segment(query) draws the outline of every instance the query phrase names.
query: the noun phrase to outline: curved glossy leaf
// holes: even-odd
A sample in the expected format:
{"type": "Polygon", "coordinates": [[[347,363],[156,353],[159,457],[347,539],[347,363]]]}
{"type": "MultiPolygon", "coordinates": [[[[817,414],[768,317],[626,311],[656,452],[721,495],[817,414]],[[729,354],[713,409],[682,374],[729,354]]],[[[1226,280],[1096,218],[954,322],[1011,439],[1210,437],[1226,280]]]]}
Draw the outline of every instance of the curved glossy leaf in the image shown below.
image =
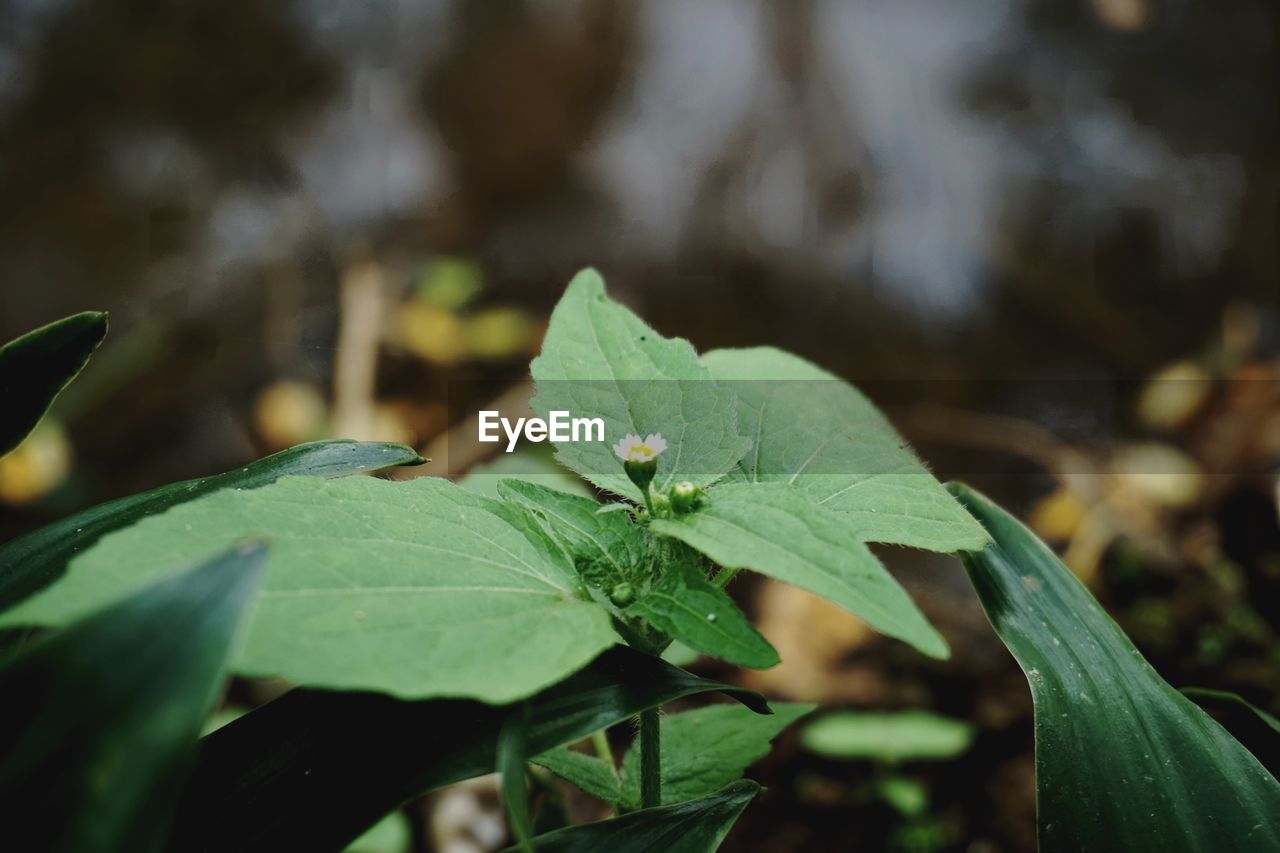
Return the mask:
{"type": "Polygon", "coordinates": [[[637,316],[605,294],[603,281],[596,271],[588,268],[574,277],[553,312],[540,354],[529,366],[538,390],[530,405],[544,419],[555,409],[570,412],[573,417],[603,418],[605,426],[605,442],[564,442],[556,445],[556,459],[603,489],[638,501],[643,496],[627,477],[611,446],[626,434],[661,433],[670,446],[659,458],[655,486],[662,490],[676,480],[688,480],[703,486],[711,483],[733,468],[749,447],[749,441],[738,432],[735,400],[732,392],[718,386],[687,340],[660,336],[637,316]]]}
{"type": "Polygon", "coordinates": [[[78,375],[107,334],[107,314],[99,312],[82,312],[47,325],[0,346],[0,457],[15,447],[34,429],[59,393],[78,375]]]}
{"type": "Polygon", "coordinates": [[[490,500],[442,479],[426,477],[399,483],[364,477],[336,480],[288,477],[251,491],[224,490],[150,518],[109,536],[72,563],[64,579],[3,616],[9,624],[62,624],[86,610],[124,595],[170,565],[201,556],[247,537],[261,536],[272,541],[272,566],[254,605],[245,647],[235,663],[237,673],[282,677],[310,686],[387,691],[410,699],[452,695],[502,703],[522,698],[576,671],[617,640],[607,614],[596,604],[578,597],[579,578],[565,555],[549,541],[533,519],[516,505],[490,500]]]}
{"type": "Polygon", "coordinates": [[[697,511],[671,519],[654,519],[649,527],[657,533],[679,539],[725,567],[751,569],[813,592],[861,617],[875,630],[903,640],[932,657],[947,657],[946,641],[934,630],[906,593],[838,514],[824,510],[782,483],[726,483],[714,489],[706,505],[697,511]]]}
{"type": "Polygon", "coordinates": [[[741,779],[715,793],[698,800],[637,811],[617,818],[563,829],[534,838],[534,850],[550,853],[597,853],[603,849],[614,853],[708,853],[717,849],[740,814],[761,789],[757,783],[741,779]]]}
{"type": "Polygon", "coordinates": [[[226,660],[246,607],[261,576],[265,547],[239,548],[193,570],[166,579],[36,645],[0,675],[0,794],[8,839],[40,840],[40,850],[134,851],[155,849],[163,842],[168,819],[176,804],[178,784],[193,758],[202,725],[219,690],[226,660]]]}
{"type": "Polygon", "coordinates": [[[1146,850],[1280,850],[1280,785],[1256,759],[1203,711],[1161,679],[1115,623],[1051,551],[1013,517],[967,487],[952,484],[951,490],[992,535],[995,544],[962,557],[990,621],[1026,673],[1034,698],[1039,836],[1041,851],[1146,850]]]}
{"type": "MultiPolygon", "coordinates": [[[[512,709],[462,700],[401,701],[385,695],[299,689],[232,722],[205,738],[192,781],[185,790],[172,846],[181,849],[333,849],[349,841],[405,800],[431,789],[492,772],[496,761],[495,742],[512,709]]],[[[527,748],[530,753],[544,752],[630,718],[644,710],[694,694],[723,691],[762,715],[770,712],[758,694],[692,675],[651,656],[618,645],[603,654],[584,669],[531,698],[527,748]]]]}
{"type": "Polygon", "coordinates": [[[0,612],[52,583],[62,574],[68,561],[108,533],[131,525],[143,518],[222,489],[255,489],[290,474],[329,478],[424,462],[418,454],[404,445],[342,440],[302,444],[225,473],[181,482],[100,504],[0,545],[0,612]]]}

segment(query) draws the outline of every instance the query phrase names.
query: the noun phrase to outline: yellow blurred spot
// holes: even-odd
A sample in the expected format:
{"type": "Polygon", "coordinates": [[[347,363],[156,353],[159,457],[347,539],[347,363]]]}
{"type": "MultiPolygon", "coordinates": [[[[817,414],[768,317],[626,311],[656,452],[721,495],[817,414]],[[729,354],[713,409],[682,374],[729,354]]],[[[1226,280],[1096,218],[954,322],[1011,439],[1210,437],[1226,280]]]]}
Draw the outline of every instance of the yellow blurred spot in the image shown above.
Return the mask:
{"type": "Polygon", "coordinates": [[[1113,461],[1113,468],[1118,486],[1133,498],[1164,508],[1180,508],[1191,504],[1199,495],[1204,477],[1193,459],[1171,446],[1155,443],[1127,445],[1116,452],[1113,461]]]}
{"type": "Polygon", "coordinates": [[[411,302],[402,308],[399,317],[399,340],[404,347],[415,355],[426,360],[445,365],[457,363],[465,357],[467,350],[462,321],[451,311],[420,302],[411,302]]]}
{"type": "Polygon", "coordinates": [[[1065,542],[1073,536],[1085,515],[1087,508],[1081,499],[1072,491],[1064,487],[1060,487],[1039,501],[1029,514],[1028,524],[1040,537],[1052,543],[1065,542]]]}
{"type": "Polygon", "coordinates": [[[19,446],[0,460],[0,502],[15,506],[29,504],[43,497],[63,482],[70,471],[73,457],[73,448],[62,427],[47,417],[19,446]]]}
{"type": "Polygon", "coordinates": [[[499,307],[485,310],[477,313],[466,321],[464,333],[466,347],[470,355],[484,359],[499,359],[527,353],[536,342],[537,336],[536,324],[523,312],[515,308],[499,307]]]}
{"type": "Polygon", "coordinates": [[[1154,429],[1167,431],[1175,429],[1182,425],[1203,406],[1211,391],[1211,378],[1205,370],[1190,362],[1178,362],[1167,367],[1151,378],[1141,392],[1138,402],[1138,415],[1143,424],[1154,429]]]}
{"type": "Polygon", "coordinates": [[[275,450],[324,437],[327,431],[328,409],[324,397],[318,388],[307,383],[289,380],[280,380],[269,385],[260,392],[254,404],[254,422],[257,433],[275,450]]]}

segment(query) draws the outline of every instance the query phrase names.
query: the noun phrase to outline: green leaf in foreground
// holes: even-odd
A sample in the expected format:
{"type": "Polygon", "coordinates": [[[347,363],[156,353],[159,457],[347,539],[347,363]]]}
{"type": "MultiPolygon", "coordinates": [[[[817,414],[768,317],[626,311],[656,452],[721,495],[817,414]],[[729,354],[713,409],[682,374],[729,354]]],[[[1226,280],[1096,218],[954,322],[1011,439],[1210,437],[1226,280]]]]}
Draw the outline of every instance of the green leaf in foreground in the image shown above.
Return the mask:
{"type": "Polygon", "coordinates": [[[776,650],[752,625],[730,597],[720,588],[708,581],[699,567],[680,561],[669,565],[661,578],[633,604],[626,609],[626,616],[640,617],[659,630],[701,652],[741,666],[763,668],[775,666],[779,661],[776,650]]]}
{"type": "Polygon", "coordinates": [[[150,850],[160,845],[177,798],[178,783],[193,758],[202,724],[220,688],[225,662],[262,571],[265,548],[258,546],[236,549],[198,568],[161,581],[37,644],[0,675],[0,801],[4,802],[5,830],[11,839],[40,839],[41,850],[150,850]]]}
{"type": "Polygon", "coordinates": [[[949,488],[993,536],[994,545],[962,557],[990,621],[1027,675],[1034,699],[1039,837],[1041,850],[1280,850],[1280,785],[1256,759],[1203,711],[1161,679],[1115,623],[1046,546],[1016,520],[981,495],[959,484],[949,488]]]}
{"type": "Polygon", "coordinates": [[[253,490],[290,474],[330,478],[423,462],[416,452],[404,445],[340,440],[308,443],[282,451],[226,473],[176,483],[97,505],[0,545],[0,611],[8,608],[58,579],[71,557],[85,550],[109,532],[132,525],[146,516],[161,513],[169,508],[223,489],[253,490]]]}
{"type": "Polygon", "coordinates": [[[606,441],[558,443],[556,459],[603,489],[639,501],[642,496],[624,473],[611,445],[627,434],[661,433],[669,447],[660,457],[654,485],[661,490],[677,480],[688,480],[700,485],[710,484],[732,469],[748,448],[750,442],[738,433],[735,401],[732,392],[717,385],[687,340],[661,337],[632,312],[607,297],[600,274],[588,268],[574,277],[553,313],[540,355],[530,366],[538,390],[530,405],[544,419],[553,410],[568,411],[575,417],[604,418],[606,441]]]}
{"type": "Polygon", "coordinates": [[[254,605],[245,648],[236,663],[238,673],[283,677],[308,685],[386,691],[407,697],[458,696],[503,703],[521,698],[579,669],[616,640],[607,615],[598,605],[576,597],[577,576],[565,557],[518,507],[484,498],[442,479],[424,478],[398,483],[369,478],[324,479],[290,476],[253,491],[224,490],[177,507],[110,536],[72,563],[64,579],[3,616],[9,624],[64,624],[81,613],[125,595],[169,567],[205,555],[246,537],[263,536],[272,542],[271,568],[254,605]]]}
{"type": "Polygon", "coordinates": [[[890,763],[917,760],[946,760],[957,756],[968,750],[973,738],[973,731],[969,723],[923,711],[883,712],[830,712],[807,725],[802,731],[801,742],[809,751],[825,757],[840,759],[866,759],[890,763]]]}
{"type": "Polygon", "coordinates": [[[621,805],[624,801],[619,778],[614,768],[600,758],[572,750],[567,747],[561,747],[533,757],[532,762],[544,768],[587,793],[609,804],[621,805]]]}
{"type": "Polygon", "coordinates": [[[30,332],[0,347],[0,457],[15,447],[34,429],[59,393],[78,375],[106,335],[108,323],[106,313],[89,311],[73,315],[30,332]]]}
{"type": "MultiPolygon", "coordinates": [[[[185,790],[171,847],[178,849],[334,849],[351,840],[402,802],[422,792],[492,772],[496,761],[495,742],[512,709],[463,700],[404,701],[380,694],[299,689],[232,722],[205,738],[193,776],[185,790]]],[[[763,715],[769,710],[759,695],[693,675],[640,652],[619,646],[610,649],[582,670],[531,698],[527,748],[532,755],[581,739],[659,705],[705,692],[725,692],[763,715]]]]}
{"type": "Polygon", "coordinates": [[[706,506],[696,512],[672,519],[655,519],[650,526],[655,532],[679,539],[726,568],[748,568],[811,591],[849,610],[880,632],[901,639],[934,658],[947,656],[945,640],[932,628],[903,589],[839,515],[825,511],[789,487],[779,483],[728,483],[715,488],[706,506]]]}
{"type": "Polygon", "coordinates": [[[739,481],[785,483],[824,508],[841,514],[860,539],[944,552],[981,548],[988,538],[912,452],[879,410],[851,384],[792,354],[771,347],[711,351],[702,357],[714,377],[737,396],[740,429],[754,444],[731,477],[739,481]]]}
{"type": "MultiPolygon", "coordinates": [[[[662,799],[664,804],[682,802],[704,796],[739,778],[748,766],[766,755],[771,741],[793,722],[813,710],[815,705],[800,703],[774,703],[772,716],[760,716],[739,705],[719,704],[661,717],[662,765],[662,799]]],[[[623,759],[623,797],[632,808],[640,803],[640,758],[638,748],[634,746],[623,759]]]]}
{"type": "Polygon", "coordinates": [[[534,850],[549,853],[593,853],[604,849],[614,853],[650,853],[657,850],[666,853],[708,853],[717,849],[743,810],[761,789],[757,783],[741,779],[702,799],[636,811],[618,818],[566,828],[534,838],[534,850]]]}

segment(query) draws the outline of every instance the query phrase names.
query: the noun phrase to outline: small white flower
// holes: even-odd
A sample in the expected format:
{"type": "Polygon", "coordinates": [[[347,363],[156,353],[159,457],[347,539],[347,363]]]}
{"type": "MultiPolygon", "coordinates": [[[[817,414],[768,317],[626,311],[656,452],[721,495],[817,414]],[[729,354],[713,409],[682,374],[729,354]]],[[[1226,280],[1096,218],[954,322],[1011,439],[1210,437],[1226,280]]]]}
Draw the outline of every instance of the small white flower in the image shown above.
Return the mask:
{"type": "Polygon", "coordinates": [[[667,448],[667,442],[660,434],[654,433],[642,440],[638,434],[628,434],[621,439],[612,448],[616,455],[625,462],[648,462],[653,460],[667,448]]]}

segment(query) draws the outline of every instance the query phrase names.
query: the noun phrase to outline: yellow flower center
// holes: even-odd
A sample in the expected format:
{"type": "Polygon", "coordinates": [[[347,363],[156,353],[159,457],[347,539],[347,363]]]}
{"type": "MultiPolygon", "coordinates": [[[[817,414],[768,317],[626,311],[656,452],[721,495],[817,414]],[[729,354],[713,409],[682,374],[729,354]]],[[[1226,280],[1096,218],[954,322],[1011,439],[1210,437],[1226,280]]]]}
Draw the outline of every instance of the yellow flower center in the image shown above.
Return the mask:
{"type": "Polygon", "coordinates": [[[653,455],[653,451],[645,445],[641,444],[631,445],[630,452],[633,453],[641,453],[647,457],[653,455]]]}

